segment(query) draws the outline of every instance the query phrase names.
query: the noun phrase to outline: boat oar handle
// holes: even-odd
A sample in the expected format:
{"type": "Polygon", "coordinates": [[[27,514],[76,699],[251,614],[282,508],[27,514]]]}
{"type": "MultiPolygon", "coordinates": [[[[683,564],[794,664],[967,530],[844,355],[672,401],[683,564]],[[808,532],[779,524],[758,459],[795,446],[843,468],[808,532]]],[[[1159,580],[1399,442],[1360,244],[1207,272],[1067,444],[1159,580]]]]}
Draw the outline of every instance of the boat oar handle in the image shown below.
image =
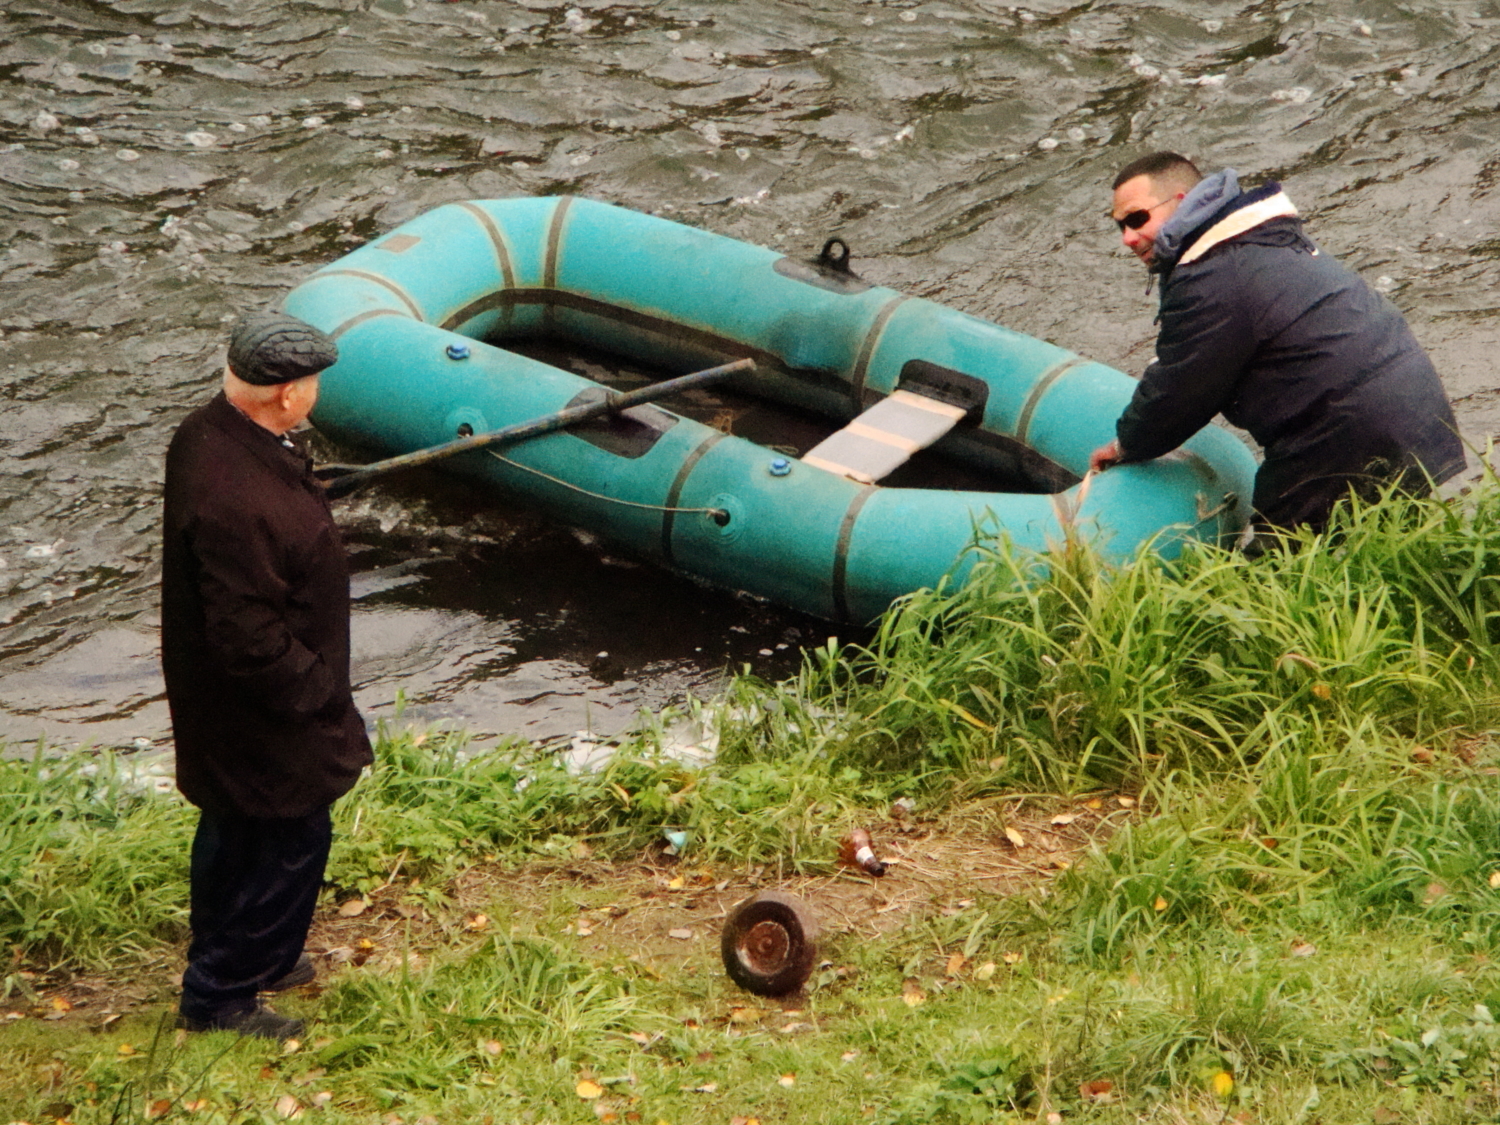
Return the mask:
{"type": "Polygon", "coordinates": [[[721,381],[733,375],[753,369],[755,361],[745,358],[622,393],[609,392],[600,400],[569,407],[550,415],[485,433],[460,438],[435,446],[364,465],[328,464],[312,470],[331,498],[346,496],[375,477],[399,470],[427,464],[467,451],[520,441],[556,431],[610,413],[614,413],[684,391],[721,381]]]}

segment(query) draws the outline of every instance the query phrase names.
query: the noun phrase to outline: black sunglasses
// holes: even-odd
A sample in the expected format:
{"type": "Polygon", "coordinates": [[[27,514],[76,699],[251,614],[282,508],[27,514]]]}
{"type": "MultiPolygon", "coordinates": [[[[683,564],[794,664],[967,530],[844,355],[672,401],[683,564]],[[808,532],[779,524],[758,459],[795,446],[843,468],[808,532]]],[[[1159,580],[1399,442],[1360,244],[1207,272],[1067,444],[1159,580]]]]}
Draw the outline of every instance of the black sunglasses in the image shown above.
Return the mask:
{"type": "Polygon", "coordinates": [[[1169,197],[1151,205],[1147,208],[1134,210],[1122,217],[1114,220],[1121,232],[1127,229],[1138,230],[1150,220],[1150,212],[1156,208],[1170,201],[1176,197],[1169,197]]]}

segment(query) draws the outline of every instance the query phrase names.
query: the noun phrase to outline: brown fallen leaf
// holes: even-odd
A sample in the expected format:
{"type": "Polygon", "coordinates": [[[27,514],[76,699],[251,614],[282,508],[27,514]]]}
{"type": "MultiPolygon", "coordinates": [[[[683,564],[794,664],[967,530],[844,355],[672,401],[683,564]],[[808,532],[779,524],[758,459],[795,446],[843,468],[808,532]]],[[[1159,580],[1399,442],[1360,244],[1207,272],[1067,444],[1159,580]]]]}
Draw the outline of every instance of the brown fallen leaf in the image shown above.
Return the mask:
{"type": "Polygon", "coordinates": [[[668,936],[674,939],[685,940],[691,940],[694,936],[694,931],[689,928],[675,928],[668,931],[668,936]]]}
{"type": "Polygon", "coordinates": [[[1054,815],[1049,822],[1055,826],[1065,826],[1073,823],[1076,819],[1076,814],[1068,813],[1054,815]]]}
{"type": "Polygon", "coordinates": [[[997,964],[992,961],[988,961],[978,967],[973,974],[974,978],[979,981],[987,981],[993,978],[997,970],[997,964]]]}
{"type": "Polygon", "coordinates": [[[1117,796],[1116,800],[1119,806],[1124,809],[1134,808],[1137,803],[1135,798],[1126,796],[1117,796]]]}
{"type": "Polygon", "coordinates": [[[1488,885],[1493,889],[1500,889],[1500,870],[1491,873],[1488,880],[1488,885]]]}
{"type": "Polygon", "coordinates": [[[1166,911],[1170,904],[1163,896],[1157,896],[1153,904],[1154,910],[1158,913],[1166,911]]]}
{"type": "Polygon", "coordinates": [[[503,1053],[504,1049],[504,1045],[498,1041],[493,1039],[485,1041],[483,1048],[489,1056],[496,1057],[503,1053]]]}
{"type": "Polygon", "coordinates": [[[731,1118],[730,1125],[761,1125],[760,1118],[753,1116],[747,1116],[737,1115],[731,1118]]]}
{"type": "Polygon", "coordinates": [[[796,1085],[796,1075],[792,1073],[784,1073],[779,1077],[777,1081],[779,1085],[785,1088],[790,1088],[796,1085]]]}
{"type": "Polygon", "coordinates": [[[354,898],[345,901],[338,907],[338,914],[343,917],[355,917],[364,913],[370,905],[368,901],[362,898],[354,898]]]}
{"type": "Polygon", "coordinates": [[[117,1053],[122,1056],[131,1056],[137,1053],[136,1047],[128,1043],[121,1043],[117,1048],[117,1053]]]}
{"type": "Polygon", "coordinates": [[[966,963],[966,959],[962,953],[955,952],[948,958],[946,966],[946,974],[950,977],[956,977],[966,963]]]}
{"type": "Polygon", "coordinates": [[[1078,1088],[1080,1096],[1087,1101],[1102,1103],[1112,1100],[1113,1082],[1107,1079],[1098,1079],[1081,1083],[1078,1088]]]}
{"type": "Polygon", "coordinates": [[[1429,748],[1424,746],[1415,746],[1411,752],[1411,757],[1413,761],[1421,764],[1429,764],[1434,761],[1435,756],[1433,751],[1429,748]]]}
{"type": "Polygon", "coordinates": [[[1314,683],[1311,688],[1312,693],[1318,698],[1322,700],[1326,700],[1330,699],[1332,694],[1331,687],[1328,683],[1320,681],[1314,683]]]}
{"type": "Polygon", "coordinates": [[[1423,906],[1431,906],[1448,894],[1446,886],[1438,882],[1431,882],[1426,886],[1423,899],[1423,906]]]}
{"type": "Polygon", "coordinates": [[[288,1093],[280,1097],[275,1103],[275,1111],[281,1119],[294,1120],[298,1119],[304,1114],[304,1108],[296,1098],[288,1093]]]}
{"type": "Polygon", "coordinates": [[[73,1004],[64,997],[53,997],[50,1002],[52,1008],[58,1012],[67,1012],[73,1010],[73,1004]]]}
{"type": "Polygon", "coordinates": [[[909,979],[904,982],[902,990],[902,999],[908,1007],[915,1007],[925,1002],[927,995],[915,979],[909,979]]]}
{"type": "Polygon", "coordinates": [[[1013,965],[1018,963],[1023,959],[1023,955],[1019,952],[1011,951],[1002,954],[1002,960],[1008,965],[1013,965]]]}
{"type": "Polygon", "coordinates": [[[465,921],[465,928],[471,932],[481,932],[488,928],[490,921],[485,914],[480,913],[472,916],[465,921]]]}
{"type": "Polygon", "coordinates": [[[1026,846],[1026,839],[1020,832],[1012,827],[1007,825],[1004,829],[1005,836],[1014,847],[1018,848],[1022,848],[1026,846]]]}
{"type": "Polygon", "coordinates": [[[575,1087],[575,1092],[580,1099],[591,1100],[601,1097],[604,1092],[603,1087],[591,1079],[583,1079],[578,1081],[575,1087]]]}
{"type": "Polygon", "coordinates": [[[1095,797],[1097,798],[1092,798],[1085,802],[1085,807],[1091,810],[1098,810],[1102,809],[1103,805],[1102,799],[1095,797]]]}
{"type": "Polygon", "coordinates": [[[759,1022],[765,1014],[761,1009],[748,1007],[731,1007],[729,1014],[729,1022],[733,1024],[751,1024],[759,1022]]]}
{"type": "Polygon", "coordinates": [[[151,1102],[146,1109],[146,1117],[149,1119],[155,1119],[163,1116],[170,1111],[172,1107],[172,1103],[170,1099],[160,1099],[151,1102]]]}
{"type": "Polygon", "coordinates": [[[1314,944],[1299,939],[1292,944],[1289,951],[1291,956],[1301,958],[1313,956],[1317,952],[1317,948],[1314,944]]]}

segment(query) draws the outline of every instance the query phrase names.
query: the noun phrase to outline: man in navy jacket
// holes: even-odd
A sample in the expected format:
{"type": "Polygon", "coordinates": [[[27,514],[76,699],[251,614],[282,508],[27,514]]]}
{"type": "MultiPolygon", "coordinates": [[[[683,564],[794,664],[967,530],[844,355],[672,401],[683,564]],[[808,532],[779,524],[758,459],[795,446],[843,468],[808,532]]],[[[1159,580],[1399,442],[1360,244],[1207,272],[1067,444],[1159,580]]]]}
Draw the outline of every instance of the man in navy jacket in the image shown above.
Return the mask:
{"type": "Polygon", "coordinates": [[[1204,177],[1190,161],[1174,153],[1160,151],[1122,168],[1114,183],[1113,215],[1124,243],[1161,281],[1157,358],[1147,368],[1117,427],[1117,439],[1093,453],[1092,468],[1154,458],[1176,448],[1218,414],[1249,432],[1265,451],[1252,498],[1258,526],[1324,528],[1335,503],[1352,488],[1367,496],[1391,481],[1418,495],[1461,471],[1466,461],[1450,405],[1431,362],[1394,306],[1310,242],[1291,202],[1275,182],[1243,192],[1232,169],[1204,177]]]}
{"type": "Polygon", "coordinates": [[[352,786],[373,753],[350,689],[349,577],[342,539],[309,458],[288,432],[306,419],[317,397],[319,373],[337,359],[336,346],[326,335],[294,318],[274,314],[246,319],[232,335],[222,393],[186,417],[172,438],[166,461],[162,595],[162,659],[175,743],[178,788],[201,812],[191,856],[191,940],[182,991],[179,1026],[283,1039],[301,1034],[302,1024],[258,1003],[258,993],[307,982],[315,973],[303,950],[330,850],[330,804],[352,786]]]}

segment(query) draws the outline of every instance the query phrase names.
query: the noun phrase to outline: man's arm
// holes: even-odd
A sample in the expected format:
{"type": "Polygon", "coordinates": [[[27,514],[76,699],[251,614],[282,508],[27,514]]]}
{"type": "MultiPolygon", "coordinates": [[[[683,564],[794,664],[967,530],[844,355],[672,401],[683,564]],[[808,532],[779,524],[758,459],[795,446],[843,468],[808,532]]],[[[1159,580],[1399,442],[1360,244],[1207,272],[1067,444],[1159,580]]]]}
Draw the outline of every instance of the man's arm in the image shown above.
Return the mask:
{"type": "Polygon", "coordinates": [[[196,526],[191,549],[199,564],[199,585],[204,607],[206,639],[214,658],[227,673],[245,685],[269,712],[291,719],[308,719],[333,701],[338,690],[331,673],[320,657],[295,638],[288,621],[290,586],[282,572],[272,536],[255,527],[255,517],[246,513],[240,518],[250,527],[226,527],[221,520],[207,519],[196,526]]]}
{"type": "Polygon", "coordinates": [[[1257,346],[1250,297],[1238,280],[1234,251],[1221,251],[1209,268],[1194,269],[1194,275],[1173,285],[1162,308],[1156,361],[1148,366],[1128,406],[1117,423],[1116,458],[1122,461],[1146,461],[1176,449],[1233,401],[1257,346]]]}

